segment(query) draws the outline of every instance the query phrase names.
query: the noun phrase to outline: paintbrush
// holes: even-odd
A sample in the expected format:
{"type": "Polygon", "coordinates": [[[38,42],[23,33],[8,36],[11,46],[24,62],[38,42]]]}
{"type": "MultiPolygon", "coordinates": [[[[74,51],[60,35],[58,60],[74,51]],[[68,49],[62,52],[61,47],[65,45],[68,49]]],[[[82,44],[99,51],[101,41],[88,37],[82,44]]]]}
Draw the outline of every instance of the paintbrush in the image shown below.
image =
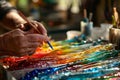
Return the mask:
{"type": "Polygon", "coordinates": [[[119,15],[116,7],[113,7],[114,15],[115,20],[115,24],[116,28],[119,28],[119,15]]]}
{"type": "MultiPolygon", "coordinates": [[[[41,32],[36,28],[38,27],[36,27],[30,22],[29,21],[22,13],[23,12],[18,11],[18,13],[29,25],[34,28],[37,32],[41,34],[41,32]]],[[[53,47],[49,41],[47,41],[47,43],[52,50],[53,50],[53,47]]]]}

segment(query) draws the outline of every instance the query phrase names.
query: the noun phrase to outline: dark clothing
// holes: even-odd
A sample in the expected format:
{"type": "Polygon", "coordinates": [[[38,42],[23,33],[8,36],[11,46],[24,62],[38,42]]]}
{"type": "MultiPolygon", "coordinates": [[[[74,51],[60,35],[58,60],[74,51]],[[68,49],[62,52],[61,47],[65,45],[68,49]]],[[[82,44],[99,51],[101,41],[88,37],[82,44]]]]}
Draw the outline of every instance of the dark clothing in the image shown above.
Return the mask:
{"type": "Polygon", "coordinates": [[[7,13],[11,10],[15,8],[11,6],[12,5],[7,2],[5,1],[7,0],[0,0],[0,21],[6,14],[7,13]]]}

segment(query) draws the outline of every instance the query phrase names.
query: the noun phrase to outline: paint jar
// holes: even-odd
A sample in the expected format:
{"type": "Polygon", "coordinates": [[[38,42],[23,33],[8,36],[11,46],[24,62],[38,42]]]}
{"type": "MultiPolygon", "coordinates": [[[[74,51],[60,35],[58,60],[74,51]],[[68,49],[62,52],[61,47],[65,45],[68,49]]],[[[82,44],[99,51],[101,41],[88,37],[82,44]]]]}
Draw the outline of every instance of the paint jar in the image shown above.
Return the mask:
{"type": "Polygon", "coordinates": [[[81,32],[76,30],[71,30],[66,32],[67,38],[68,40],[72,39],[77,36],[80,36],[81,34],[81,32]]]}
{"type": "Polygon", "coordinates": [[[85,22],[81,21],[80,25],[81,23],[81,30],[82,34],[85,34],[85,36],[90,37],[91,37],[91,33],[93,28],[93,22],[92,21],[90,22],[85,22]]]}
{"type": "Polygon", "coordinates": [[[114,44],[116,49],[120,49],[120,29],[114,28],[110,28],[109,35],[109,42],[113,44],[114,44]]]}
{"type": "Polygon", "coordinates": [[[93,28],[93,22],[88,22],[86,26],[85,27],[84,33],[87,37],[91,37],[91,33],[93,28]]]}
{"type": "Polygon", "coordinates": [[[91,38],[94,40],[95,40],[103,36],[103,34],[104,36],[103,31],[101,27],[94,27],[92,30],[91,34],[91,38]]]}
{"type": "Polygon", "coordinates": [[[109,40],[109,31],[111,27],[112,29],[113,25],[112,24],[106,23],[101,23],[100,26],[103,31],[104,34],[103,37],[105,40],[109,40]]]}

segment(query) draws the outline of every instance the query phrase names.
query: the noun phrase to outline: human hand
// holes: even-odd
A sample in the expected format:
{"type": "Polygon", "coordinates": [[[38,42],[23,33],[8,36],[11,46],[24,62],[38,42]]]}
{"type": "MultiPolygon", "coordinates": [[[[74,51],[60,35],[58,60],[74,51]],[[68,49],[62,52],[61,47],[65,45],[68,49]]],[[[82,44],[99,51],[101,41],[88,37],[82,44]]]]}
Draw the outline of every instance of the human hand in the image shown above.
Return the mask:
{"type": "Polygon", "coordinates": [[[33,54],[38,46],[42,46],[43,42],[45,42],[49,40],[49,38],[47,36],[39,34],[33,34],[35,33],[31,34],[28,34],[28,32],[23,31],[19,29],[14,29],[16,30],[13,30],[9,32],[2,35],[1,36],[0,40],[1,39],[0,43],[1,41],[1,44],[2,48],[1,46],[0,51],[6,51],[6,53],[8,52],[9,54],[2,54],[5,55],[9,55],[20,56],[33,54]]]}

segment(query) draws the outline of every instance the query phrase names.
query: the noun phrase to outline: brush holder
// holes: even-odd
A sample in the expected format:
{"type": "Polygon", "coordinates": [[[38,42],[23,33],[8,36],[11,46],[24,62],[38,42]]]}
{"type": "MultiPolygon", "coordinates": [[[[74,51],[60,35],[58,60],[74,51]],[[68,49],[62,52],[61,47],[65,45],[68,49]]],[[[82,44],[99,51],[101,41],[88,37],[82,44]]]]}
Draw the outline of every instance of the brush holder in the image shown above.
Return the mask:
{"type": "Polygon", "coordinates": [[[120,29],[116,28],[110,28],[109,35],[109,42],[113,44],[114,44],[116,49],[120,49],[120,29]]]}

